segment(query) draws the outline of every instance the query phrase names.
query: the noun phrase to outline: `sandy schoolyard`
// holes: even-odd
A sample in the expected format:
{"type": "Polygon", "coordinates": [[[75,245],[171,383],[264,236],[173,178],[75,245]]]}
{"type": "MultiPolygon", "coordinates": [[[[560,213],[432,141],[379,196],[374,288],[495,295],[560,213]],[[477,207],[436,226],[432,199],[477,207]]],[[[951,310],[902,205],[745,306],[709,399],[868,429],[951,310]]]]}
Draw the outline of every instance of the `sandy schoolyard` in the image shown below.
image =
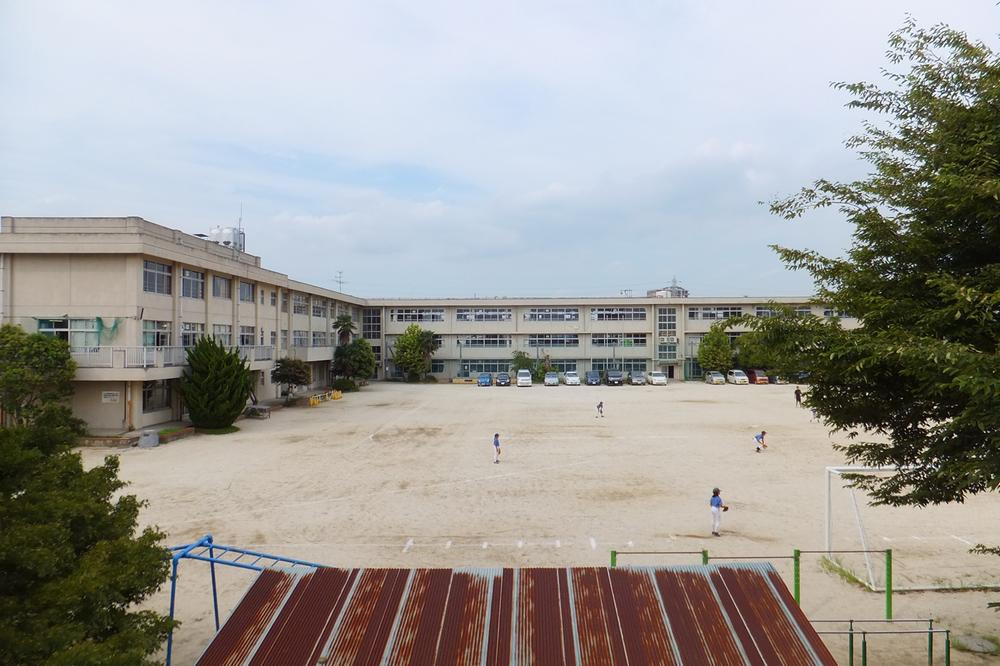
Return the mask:
{"type": "MultiPolygon", "coordinates": [[[[141,520],[167,532],[169,545],[187,543],[209,533],[223,543],[330,565],[411,567],[607,565],[610,550],[709,551],[712,556],[790,556],[793,549],[816,550],[824,548],[825,466],[844,464],[824,427],[794,405],[794,385],[716,386],[688,382],[661,386],[488,387],[375,383],[343,400],[276,412],[269,421],[240,420],[241,432],[224,436],[197,436],[151,449],[83,449],[85,464],[93,465],[112,452],[121,456],[121,476],[131,483],[129,491],[149,501],[141,520]],[[724,515],[721,538],[711,537],[708,503],[714,485],[733,509],[724,515]],[[768,451],[756,455],[751,438],[760,429],[768,430],[768,451]],[[492,436],[501,433],[502,463],[493,465],[492,436]],[[598,419],[594,405],[603,399],[606,416],[598,419]]],[[[920,510],[873,509],[856,495],[865,530],[860,530],[849,490],[834,491],[834,548],[893,548],[896,587],[1000,582],[1000,558],[968,555],[969,544],[999,542],[1000,497],[984,495],[962,505],[920,510]]],[[[929,618],[959,634],[1000,635],[1000,616],[984,606],[1000,592],[912,592],[894,596],[895,618],[929,618]]],[[[810,619],[881,618],[885,599],[821,569],[818,556],[803,556],[802,605],[810,619]]],[[[192,664],[214,633],[207,565],[187,560],[182,566],[176,617],[184,624],[175,635],[174,664],[192,664]]],[[[926,637],[873,637],[868,644],[872,663],[914,663],[926,659],[926,637]]],[[[220,608],[224,618],[252,579],[252,572],[219,568],[220,608]]],[[[618,564],[698,564],[695,555],[621,556],[618,564]]],[[[869,564],[859,555],[842,556],[843,563],[865,579],[869,564]]],[[[828,642],[835,656],[846,664],[846,638],[832,636],[828,642]]],[[[952,651],[953,664],[989,663],[988,658],[952,651]]],[[[791,587],[791,561],[777,558],[773,561],[791,587]]],[[[168,600],[166,587],[148,605],[166,613],[168,600]]],[[[882,585],[882,559],[876,555],[870,562],[875,583],[882,585]]]]}

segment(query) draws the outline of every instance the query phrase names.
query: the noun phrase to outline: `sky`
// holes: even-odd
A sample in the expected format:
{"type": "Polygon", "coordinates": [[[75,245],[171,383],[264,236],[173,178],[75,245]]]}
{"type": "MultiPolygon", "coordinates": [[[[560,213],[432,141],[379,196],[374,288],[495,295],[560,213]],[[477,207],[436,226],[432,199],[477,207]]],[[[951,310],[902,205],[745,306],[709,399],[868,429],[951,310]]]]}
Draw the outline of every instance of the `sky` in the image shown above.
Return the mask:
{"type": "Polygon", "coordinates": [[[830,82],[880,80],[888,36],[910,13],[923,27],[942,22],[996,45],[1000,8],[993,0],[843,0],[821,4],[798,0],[618,2],[173,2],[165,3],[0,0],[0,214],[19,216],[136,216],[193,234],[238,223],[241,208],[248,252],[261,256],[264,266],[312,284],[341,290],[361,297],[614,296],[627,289],[638,295],[676,280],[695,296],[788,296],[813,294],[811,277],[786,270],[769,245],[808,248],[836,257],[850,245],[852,227],[828,209],[792,223],[768,214],[766,204],[818,179],[862,178],[869,169],[843,144],[866,120],[830,82]]]}

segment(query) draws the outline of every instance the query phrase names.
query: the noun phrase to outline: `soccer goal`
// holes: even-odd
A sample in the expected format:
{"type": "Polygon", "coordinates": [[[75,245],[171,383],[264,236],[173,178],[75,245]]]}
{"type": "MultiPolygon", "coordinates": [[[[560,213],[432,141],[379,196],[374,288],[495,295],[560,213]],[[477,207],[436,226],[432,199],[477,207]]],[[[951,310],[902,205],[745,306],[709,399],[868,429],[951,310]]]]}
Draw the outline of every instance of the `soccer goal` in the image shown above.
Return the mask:
{"type": "Polygon", "coordinates": [[[885,550],[892,549],[892,588],[898,592],[914,591],[1000,589],[1000,557],[970,553],[976,544],[992,544],[999,539],[990,527],[1000,521],[1000,495],[986,494],[970,498],[961,504],[946,504],[921,508],[874,506],[866,491],[851,487],[843,477],[847,474],[877,475],[895,473],[895,467],[833,466],[825,468],[826,484],[824,531],[824,548],[830,561],[873,591],[885,591],[885,550]]]}

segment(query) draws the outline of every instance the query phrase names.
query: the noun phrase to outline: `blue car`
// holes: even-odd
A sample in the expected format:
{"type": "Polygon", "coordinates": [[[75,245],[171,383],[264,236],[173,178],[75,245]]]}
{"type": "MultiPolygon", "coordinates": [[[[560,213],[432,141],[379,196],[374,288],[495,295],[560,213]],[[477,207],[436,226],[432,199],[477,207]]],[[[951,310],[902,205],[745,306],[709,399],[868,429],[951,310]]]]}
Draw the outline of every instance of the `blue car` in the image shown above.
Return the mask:
{"type": "Polygon", "coordinates": [[[493,386],[493,378],[491,373],[485,372],[479,374],[477,382],[478,386],[493,386]]]}

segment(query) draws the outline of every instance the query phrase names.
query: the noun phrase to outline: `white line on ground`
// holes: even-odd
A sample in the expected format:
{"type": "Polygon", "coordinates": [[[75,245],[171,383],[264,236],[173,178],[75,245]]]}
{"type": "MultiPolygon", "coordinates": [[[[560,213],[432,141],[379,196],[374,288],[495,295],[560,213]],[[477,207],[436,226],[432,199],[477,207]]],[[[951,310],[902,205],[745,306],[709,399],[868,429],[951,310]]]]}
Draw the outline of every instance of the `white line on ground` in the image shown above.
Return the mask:
{"type": "Polygon", "coordinates": [[[892,540],[891,538],[887,537],[881,537],[887,542],[891,542],[892,540]]]}
{"type": "Polygon", "coordinates": [[[482,543],[482,549],[487,549],[488,545],[489,544],[485,541],[483,542],[482,543]]]}
{"type": "Polygon", "coordinates": [[[951,535],[952,537],[953,538],[969,546],[975,545],[971,542],[965,539],[955,535],[951,535]]]}
{"type": "Polygon", "coordinates": [[[447,549],[450,549],[452,545],[452,540],[448,540],[445,545],[446,550],[447,549]]]}
{"type": "Polygon", "coordinates": [[[414,542],[415,541],[411,538],[406,541],[406,542],[402,550],[403,553],[407,553],[413,546],[414,542]]]}
{"type": "Polygon", "coordinates": [[[589,539],[592,550],[596,550],[597,546],[597,545],[596,541],[594,537],[590,537],[590,539],[589,539]]]}
{"type": "Polygon", "coordinates": [[[918,536],[912,535],[911,534],[911,538],[918,541],[922,541],[925,539],[923,538],[918,536]]]}
{"type": "Polygon", "coordinates": [[[626,542],[628,547],[632,547],[634,546],[634,542],[630,540],[626,542]]]}

